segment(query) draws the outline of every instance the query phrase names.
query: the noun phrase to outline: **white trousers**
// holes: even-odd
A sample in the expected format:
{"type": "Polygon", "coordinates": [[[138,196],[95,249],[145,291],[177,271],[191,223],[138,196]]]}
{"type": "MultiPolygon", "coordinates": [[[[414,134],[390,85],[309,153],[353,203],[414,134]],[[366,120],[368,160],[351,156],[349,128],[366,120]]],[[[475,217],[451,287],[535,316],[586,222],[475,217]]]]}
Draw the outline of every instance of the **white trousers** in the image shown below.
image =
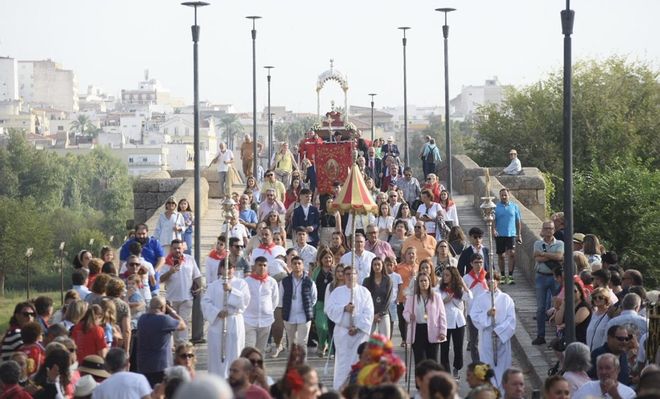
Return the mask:
{"type": "Polygon", "coordinates": [[[309,332],[311,328],[311,321],[304,323],[290,323],[284,320],[284,326],[287,333],[288,341],[289,346],[295,343],[301,346],[306,349],[307,345],[308,338],[309,332]]]}
{"type": "MultiPolygon", "coordinates": [[[[191,325],[191,321],[193,305],[193,300],[187,300],[183,301],[172,301],[172,308],[179,314],[186,324],[187,326],[191,325]]],[[[175,344],[183,343],[188,341],[189,337],[188,327],[186,329],[174,332],[174,338],[175,344]]]]}
{"type": "Polygon", "coordinates": [[[264,327],[260,327],[250,326],[245,323],[245,345],[253,347],[259,350],[263,354],[265,351],[268,340],[270,334],[271,326],[264,327]]]}

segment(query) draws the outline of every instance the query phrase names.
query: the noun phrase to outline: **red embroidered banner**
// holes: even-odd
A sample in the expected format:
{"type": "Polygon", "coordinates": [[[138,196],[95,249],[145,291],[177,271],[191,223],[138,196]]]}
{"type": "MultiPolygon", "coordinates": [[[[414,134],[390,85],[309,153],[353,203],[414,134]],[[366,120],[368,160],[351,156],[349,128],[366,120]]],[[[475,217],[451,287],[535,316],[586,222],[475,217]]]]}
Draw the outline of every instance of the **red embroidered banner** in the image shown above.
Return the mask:
{"type": "Polygon", "coordinates": [[[327,194],[332,193],[332,184],[337,181],[343,184],[348,175],[349,169],[352,163],[353,142],[341,142],[339,143],[325,143],[316,145],[316,169],[318,192],[321,194],[327,194]]]}

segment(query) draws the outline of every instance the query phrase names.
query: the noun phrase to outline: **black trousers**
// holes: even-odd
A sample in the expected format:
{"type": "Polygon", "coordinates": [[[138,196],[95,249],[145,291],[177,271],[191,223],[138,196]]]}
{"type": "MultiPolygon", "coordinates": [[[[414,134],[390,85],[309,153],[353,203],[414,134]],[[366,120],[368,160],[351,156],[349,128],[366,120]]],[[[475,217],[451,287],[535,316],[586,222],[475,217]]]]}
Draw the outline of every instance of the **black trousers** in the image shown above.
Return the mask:
{"type": "Polygon", "coordinates": [[[407,337],[407,323],[403,316],[404,304],[402,303],[397,303],[398,326],[402,340],[402,342],[405,342],[407,337]]]}
{"type": "Polygon", "coordinates": [[[430,343],[428,337],[428,328],[427,324],[416,324],[414,341],[412,345],[413,353],[414,353],[415,365],[419,364],[423,360],[430,359],[437,362],[438,356],[439,343],[430,343]]]}
{"type": "Polygon", "coordinates": [[[450,367],[449,356],[451,342],[453,341],[453,349],[454,353],[453,370],[461,370],[463,366],[463,345],[466,326],[461,327],[447,330],[447,340],[440,344],[440,363],[447,372],[451,371],[450,367]]]}

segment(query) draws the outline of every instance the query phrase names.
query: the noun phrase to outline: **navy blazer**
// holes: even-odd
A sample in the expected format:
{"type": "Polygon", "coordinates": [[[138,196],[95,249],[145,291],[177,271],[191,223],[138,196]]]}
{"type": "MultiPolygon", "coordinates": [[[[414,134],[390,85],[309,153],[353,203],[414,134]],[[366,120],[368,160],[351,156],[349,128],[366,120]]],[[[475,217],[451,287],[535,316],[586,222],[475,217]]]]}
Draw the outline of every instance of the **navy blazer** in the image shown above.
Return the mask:
{"type": "MultiPolygon", "coordinates": [[[[309,234],[310,244],[313,246],[317,246],[319,241],[319,233],[318,231],[320,223],[320,213],[318,209],[314,206],[310,205],[307,218],[306,219],[301,205],[294,209],[292,217],[292,228],[294,236],[296,228],[300,226],[304,227],[311,226],[313,227],[313,231],[308,233],[309,234]]],[[[293,237],[294,242],[296,237],[293,237]]]]}
{"type": "Polygon", "coordinates": [[[393,154],[394,157],[399,157],[400,153],[397,145],[395,144],[383,144],[381,148],[381,152],[384,159],[388,154],[393,154]]]}
{"type": "MultiPolygon", "coordinates": [[[[474,252],[473,247],[470,245],[462,251],[458,261],[457,267],[460,274],[462,276],[469,273],[472,269],[470,259],[474,252]]],[[[488,273],[489,269],[489,248],[484,246],[483,248],[484,258],[484,268],[488,273]]]]}
{"type": "Polygon", "coordinates": [[[381,178],[380,175],[382,171],[382,160],[378,158],[374,158],[374,169],[371,168],[369,159],[367,158],[365,161],[365,174],[373,179],[376,187],[380,187],[380,182],[381,178]]]}

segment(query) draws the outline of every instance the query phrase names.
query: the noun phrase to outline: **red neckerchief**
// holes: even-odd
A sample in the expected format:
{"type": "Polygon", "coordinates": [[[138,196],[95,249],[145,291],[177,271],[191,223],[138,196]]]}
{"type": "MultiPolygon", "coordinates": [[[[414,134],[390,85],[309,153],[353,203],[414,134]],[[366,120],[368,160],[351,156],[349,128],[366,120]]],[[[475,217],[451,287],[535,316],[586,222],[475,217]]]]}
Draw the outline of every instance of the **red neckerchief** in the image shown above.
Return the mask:
{"type": "MultiPolygon", "coordinates": [[[[168,254],[165,260],[165,264],[172,266],[174,265],[174,258],[172,254],[168,254]]],[[[184,254],[179,260],[179,264],[181,264],[184,262],[185,256],[184,254]]]]}
{"type": "Polygon", "coordinates": [[[448,287],[444,290],[450,297],[454,297],[454,290],[452,288],[448,287]]]}
{"type": "Polygon", "coordinates": [[[223,250],[220,252],[215,249],[214,249],[210,252],[209,257],[215,260],[223,260],[227,255],[227,251],[225,250],[223,250]]]}
{"type": "Polygon", "coordinates": [[[258,248],[265,250],[268,254],[272,256],[272,250],[276,245],[273,241],[270,245],[260,244],[258,248]]]}
{"type": "Polygon", "coordinates": [[[477,284],[481,284],[486,291],[488,288],[487,284],[485,280],[486,272],[484,268],[482,268],[478,277],[475,273],[473,268],[469,273],[469,274],[474,280],[471,285],[470,288],[471,289],[477,285],[477,284]]]}
{"type": "Polygon", "coordinates": [[[254,279],[259,281],[262,283],[263,283],[268,280],[269,275],[267,274],[265,274],[262,276],[255,273],[251,273],[250,276],[254,279]]]}

